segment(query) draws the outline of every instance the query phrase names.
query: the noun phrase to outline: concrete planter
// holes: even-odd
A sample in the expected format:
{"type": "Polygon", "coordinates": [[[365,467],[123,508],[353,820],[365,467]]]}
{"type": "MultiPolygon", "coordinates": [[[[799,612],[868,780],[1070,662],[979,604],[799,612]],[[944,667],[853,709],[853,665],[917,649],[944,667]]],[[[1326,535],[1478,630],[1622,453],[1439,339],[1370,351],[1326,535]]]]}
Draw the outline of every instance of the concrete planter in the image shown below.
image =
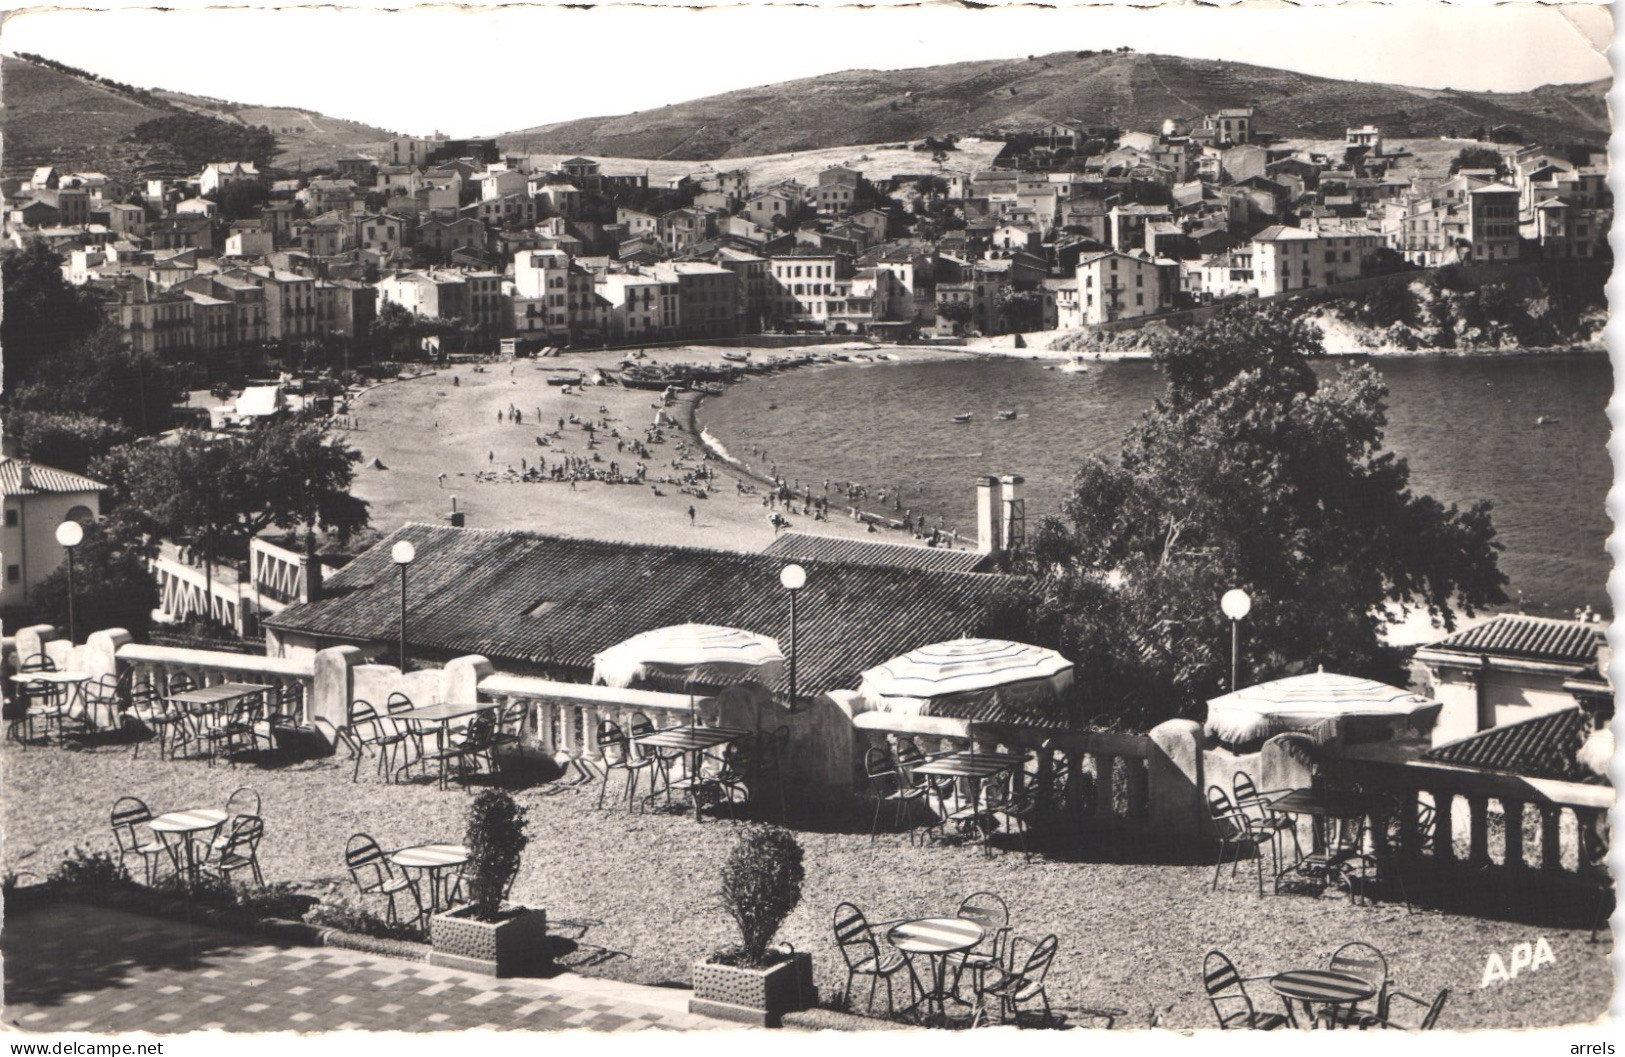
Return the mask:
{"type": "Polygon", "coordinates": [[[497,922],[483,922],[472,917],[472,907],[465,906],[433,916],[431,923],[431,945],[430,964],[493,976],[511,976],[535,964],[543,955],[542,949],[547,933],[546,911],[510,907],[503,910],[497,922]]]}
{"type": "Polygon", "coordinates": [[[688,1010],[694,1014],[759,1026],[778,1027],[784,1015],[810,1008],[818,1000],[813,978],[810,952],[792,952],[784,960],[766,968],[737,967],[709,962],[695,962],[693,969],[693,994],[688,1010]]]}

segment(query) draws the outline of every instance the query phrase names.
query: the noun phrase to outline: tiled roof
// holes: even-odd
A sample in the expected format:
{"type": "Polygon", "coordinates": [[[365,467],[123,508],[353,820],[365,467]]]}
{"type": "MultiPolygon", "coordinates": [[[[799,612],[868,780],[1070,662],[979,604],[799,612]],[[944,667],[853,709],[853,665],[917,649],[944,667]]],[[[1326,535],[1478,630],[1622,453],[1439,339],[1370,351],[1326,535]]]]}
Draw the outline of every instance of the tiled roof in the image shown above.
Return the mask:
{"type": "MultiPolygon", "coordinates": [[[[280,632],[298,632],[347,641],[392,641],[398,633],[400,580],[389,554],[395,540],[410,540],[418,555],[408,574],[408,637],[419,649],[488,655],[493,661],[537,665],[559,674],[586,677],[593,654],[644,630],[692,621],[740,627],[775,637],[789,647],[789,602],[778,578],[785,559],[775,556],[409,524],[369,549],[327,582],[323,600],[289,607],[266,622],[280,632]]],[[[971,634],[995,599],[1014,582],[1007,576],[891,567],[864,563],[806,559],[807,582],[798,599],[799,688],[808,693],[855,686],[860,671],[921,645],[971,634]]]]}
{"type": "Polygon", "coordinates": [[[107,490],[107,485],[84,476],[9,456],[0,456],[0,494],[7,496],[34,495],[48,493],[66,493],[107,490]]]}
{"type": "Polygon", "coordinates": [[[760,553],[794,561],[813,560],[941,571],[976,572],[981,570],[989,557],[976,552],[797,532],[787,532],[778,536],[760,553]]]}
{"type": "Polygon", "coordinates": [[[1517,614],[1507,614],[1459,632],[1425,649],[1432,651],[1511,658],[1558,664],[1594,665],[1598,647],[1606,641],[1606,626],[1598,624],[1517,614]]]}
{"type": "Polygon", "coordinates": [[[1528,720],[1494,728],[1435,748],[1423,754],[1423,759],[1435,762],[1512,773],[1523,777],[1605,785],[1611,784],[1606,778],[1577,763],[1576,752],[1591,732],[1592,720],[1584,711],[1576,707],[1553,712],[1528,720]]]}

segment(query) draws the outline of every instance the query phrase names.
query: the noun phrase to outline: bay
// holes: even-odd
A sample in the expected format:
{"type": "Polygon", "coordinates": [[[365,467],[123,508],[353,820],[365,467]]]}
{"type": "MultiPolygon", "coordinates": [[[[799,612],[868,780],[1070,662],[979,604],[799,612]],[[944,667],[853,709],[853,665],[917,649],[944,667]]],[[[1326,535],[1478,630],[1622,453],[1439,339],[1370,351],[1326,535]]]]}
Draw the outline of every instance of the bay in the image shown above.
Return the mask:
{"type": "MultiPolygon", "coordinates": [[[[861,482],[870,492],[862,507],[901,517],[891,496],[901,495],[900,508],[973,536],[976,475],[1016,473],[1026,478],[1028,523],[1059,511],[1079,460],[1090,452],[1116,457],[1124,431],[1148,409],[1164,383],[1148,362],[1093,363],[1087,373],[1065,374],[1036,361],[980,358],[927,363],[838,365],[752,379],[703,402],[699,422],[734,455],[754,468],[821,489],[825,480],[861,482]],[[1013,421],[997,420],[1008,409],[1018,413],[1013,421]],[[889,493],[883,508],[876,496],[881,488],[889,493]]],[[[1608,356],[1578,353],[1534,356],[1381,358],[1374,363],[1389,388],[1386,447],[1408,458],[1414,489],[1448,504],[1490,499],[1514,606],[1532,613],[1567,616],[1584,605],[1609,614],[1606,496],[1612,480],[1606,408],[1614,382],[1608,356]]],[[[1325,360],[1315,369],[1332,373],[1349,360],[1325,360]]]]}

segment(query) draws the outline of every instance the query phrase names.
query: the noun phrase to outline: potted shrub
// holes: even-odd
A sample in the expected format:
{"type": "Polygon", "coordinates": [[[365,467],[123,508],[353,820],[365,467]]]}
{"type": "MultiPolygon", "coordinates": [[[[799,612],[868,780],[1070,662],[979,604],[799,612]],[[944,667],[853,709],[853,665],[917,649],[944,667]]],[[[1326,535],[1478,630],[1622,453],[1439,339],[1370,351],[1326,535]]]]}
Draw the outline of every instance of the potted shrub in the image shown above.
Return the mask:
{"type": "Polygon", "coordinates": [[[791,833],[773,825],[747,827],[728,855],[722,871],[722,906],[739,927],[741,944],[717,952],[694,965],[694,991],[689,1007],[692,1013],[776,1028],[784,1013],[804,1010],[816,1003],[810,953],[770,946],[779,926],[800,901],[804,873],[803,850],[791,833]]]}
{"type": "Polygon", "coordinates": [[[470,805],[464,842],[469,856],[463,873],[470,901],[466,905],[435,915],[431,923],[431,964],[498,976],[511,976],[539,959],[546,936],[546,911],[508,905],[505,899],[519,868],[522,853],[527,843],[525,809],[501,790],[485,790],[470,805]]]}

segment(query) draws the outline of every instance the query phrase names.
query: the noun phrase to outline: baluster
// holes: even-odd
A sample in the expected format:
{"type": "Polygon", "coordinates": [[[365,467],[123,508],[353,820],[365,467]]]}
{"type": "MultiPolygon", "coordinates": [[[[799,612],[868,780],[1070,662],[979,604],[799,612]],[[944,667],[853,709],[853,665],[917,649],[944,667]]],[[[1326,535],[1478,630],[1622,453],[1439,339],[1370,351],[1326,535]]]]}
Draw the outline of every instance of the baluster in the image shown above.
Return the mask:
{"type": "Polygon", "coordinates": [[[1097,796],[1097,817],[1111,818],[1115,816],[1114,773],[1115,756],[1103,753],[1094,753],[1093,757],[1095,769],[1097,796]]]}
{"type": "Polygon", "coordinates": [[[1599,850],[1598,824],[1601,813],[1593,809],[1574,808],[1573,812],[1576,820],[1577,844],[1577,872],[1581,878],[1588,879],[1598,872],[1595,851],[1599,850]]]}
{"type": "Polygon", "coordinates": [[[1523,837],[1522,830],[1525,804],[1521,801],[1503,799],[1501,803],[1503,811],[1505,843],[1503,861],[1505,866],[1511,868],[1524,866],[1524,860],[1522,843],[1523,837]]]}
{"type": "Polygon", "coordinates": [[[1488,847],[1488,835],[1487,798],[1482,796],[1470,796],[1467,799],[1469,814],[1469,863],[1475,865],[1483,865],[1489,862],[1488,847]]]}
{"type": "Polygon", "coordinates": [[[1081,820],[1082,814],[1081,788],[1083,776],[1083,751],[1079,748],[1067,753],[1066,758],[1067,780],[1067,809],[1069,814],[1081,820]]]}
{"type": "Polygon", "coordinates": [[[1126,770],[1127,814],[1132,819],[1139,820],[1144,818],[1148,803],[1148,775],[1144,760],[1124,757],[1123,762],[1126,770]]]}
{"type": "Polygon", "coordinates": [[[1558,871],[1562,869],[1561,856],[1561,808],[1554,805],[1540,804],[1539,809],[1542,820],[1542,858],[1541,867],[1543,871],[1558,871]]]}
{"type": "Polygon", "coordinates": [[[1452,811],[1455,794],[1435,792],[1434,796],[1435,810],[1435,854],[1442,864],[1453,861],[1455,857],[1453,838],[1453,818],[1452,811]]]}

